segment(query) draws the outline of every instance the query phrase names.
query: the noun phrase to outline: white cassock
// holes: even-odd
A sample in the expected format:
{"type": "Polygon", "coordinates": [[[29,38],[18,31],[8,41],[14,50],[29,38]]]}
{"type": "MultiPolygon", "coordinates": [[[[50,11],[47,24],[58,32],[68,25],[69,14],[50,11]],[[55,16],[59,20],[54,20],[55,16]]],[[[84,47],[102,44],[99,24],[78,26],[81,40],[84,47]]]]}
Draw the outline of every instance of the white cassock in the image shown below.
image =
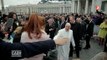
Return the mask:
{"type": "Polygon", "coordinates": [[[57,48],[56,48],[58,53],[57,58],[59,60],[69,60],[69,56],[70,48],[70,42],[71,42],[73,47],[75,47],[75,44],[73,36],[73,31],[72,30],[66,31],[65,28],[60,30],[59,29],[58,33],[54,38],[54,39],[61,38],[65,38],[63,37],[68,38],[68,42],[62,46],[57,46],[57,48]]]}

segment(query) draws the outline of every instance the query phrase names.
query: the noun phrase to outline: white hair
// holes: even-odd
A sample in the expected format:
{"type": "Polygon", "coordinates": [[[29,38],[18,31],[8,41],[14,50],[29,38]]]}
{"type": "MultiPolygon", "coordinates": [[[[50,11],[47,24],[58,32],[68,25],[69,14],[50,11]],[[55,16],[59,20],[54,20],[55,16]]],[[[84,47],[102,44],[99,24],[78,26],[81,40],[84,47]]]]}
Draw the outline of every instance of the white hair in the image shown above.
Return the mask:
{"type": "Polygon", "coordinates": [[[66,23],[65,27],[66,26],[70,26],[71,28],[71,24],[70,23],[66,23]]]}

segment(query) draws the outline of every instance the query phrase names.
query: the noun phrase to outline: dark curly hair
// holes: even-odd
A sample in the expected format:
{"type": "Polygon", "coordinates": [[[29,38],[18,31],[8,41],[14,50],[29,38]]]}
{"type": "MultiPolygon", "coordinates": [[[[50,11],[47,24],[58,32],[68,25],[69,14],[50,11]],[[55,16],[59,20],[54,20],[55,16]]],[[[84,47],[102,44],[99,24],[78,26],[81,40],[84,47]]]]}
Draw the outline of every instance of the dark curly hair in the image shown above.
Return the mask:
{"type": "Polygon", "coordinates": [[[8,18],[13,18],[13,15],[17,13],[13,12],[9,12],[8,18]]]}

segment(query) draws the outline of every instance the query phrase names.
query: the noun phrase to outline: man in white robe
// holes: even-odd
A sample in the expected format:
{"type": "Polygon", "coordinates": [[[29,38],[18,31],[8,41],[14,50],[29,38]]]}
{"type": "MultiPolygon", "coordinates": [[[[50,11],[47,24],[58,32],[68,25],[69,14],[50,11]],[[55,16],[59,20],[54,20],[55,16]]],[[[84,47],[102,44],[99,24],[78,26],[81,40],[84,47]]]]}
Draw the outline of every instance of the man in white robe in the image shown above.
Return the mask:
{"type": "Polygon", "coordinates": [[[54,39],[61,38],[68,38],[68,42],[64,45],[62,46],[58,46],[57,49],[58,55],[57,56],[57,60],[69,60],[69,56],[70,48],[70,42],[71,42],[73,47],[75,47],[75,44],[73,36],[73,31],[70,29],[71,27],[70,23],[66,23],[65,28],[62,29],[58,31],[58,33],[54,38],[54,39]]]}

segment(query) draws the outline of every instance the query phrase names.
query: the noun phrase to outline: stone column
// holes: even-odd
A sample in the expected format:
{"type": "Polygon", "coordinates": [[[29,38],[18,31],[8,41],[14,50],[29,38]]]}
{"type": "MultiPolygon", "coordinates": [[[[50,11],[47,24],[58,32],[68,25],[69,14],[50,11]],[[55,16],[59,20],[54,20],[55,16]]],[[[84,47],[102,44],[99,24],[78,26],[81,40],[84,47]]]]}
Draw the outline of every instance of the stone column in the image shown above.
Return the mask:
{"type": "Polygon", "coordinates": [[[95,0],[92,0],[91,12],[94,13],[95,13],[95,0]]]}
{"type": "Polygon", "coordinates": [[[85,9],[85,14],[89,13],[88,12],[89,4],[89,2],[90,1],[86,0],[85,9]]]}
{"type": "Polygon", "coordinates": [[[5,11],[4,6],[4,0],[1,0],[1,6],[3,15],[5,11]]]}
{"type": "Polygon", "coordinates": [[[59,9],[60,15],[62,12],[62,8],[60,6],[59,9]]]}
{"type": "Polygon", "coordinates": [[[65,4],[63,4],[63,13],[65,13],[65,4]]]}
{"type": "Polygon", "coordinates": [[[80,0],[78,0],[77,12],[78,13],[80,13],[80,0]]]}
{"type": "Polygon", "coordinates": [[[72,8],[72,13],[76,12],[75,11],[75,0],[72,0],[72,5],[71,10],[72,8]]]}

